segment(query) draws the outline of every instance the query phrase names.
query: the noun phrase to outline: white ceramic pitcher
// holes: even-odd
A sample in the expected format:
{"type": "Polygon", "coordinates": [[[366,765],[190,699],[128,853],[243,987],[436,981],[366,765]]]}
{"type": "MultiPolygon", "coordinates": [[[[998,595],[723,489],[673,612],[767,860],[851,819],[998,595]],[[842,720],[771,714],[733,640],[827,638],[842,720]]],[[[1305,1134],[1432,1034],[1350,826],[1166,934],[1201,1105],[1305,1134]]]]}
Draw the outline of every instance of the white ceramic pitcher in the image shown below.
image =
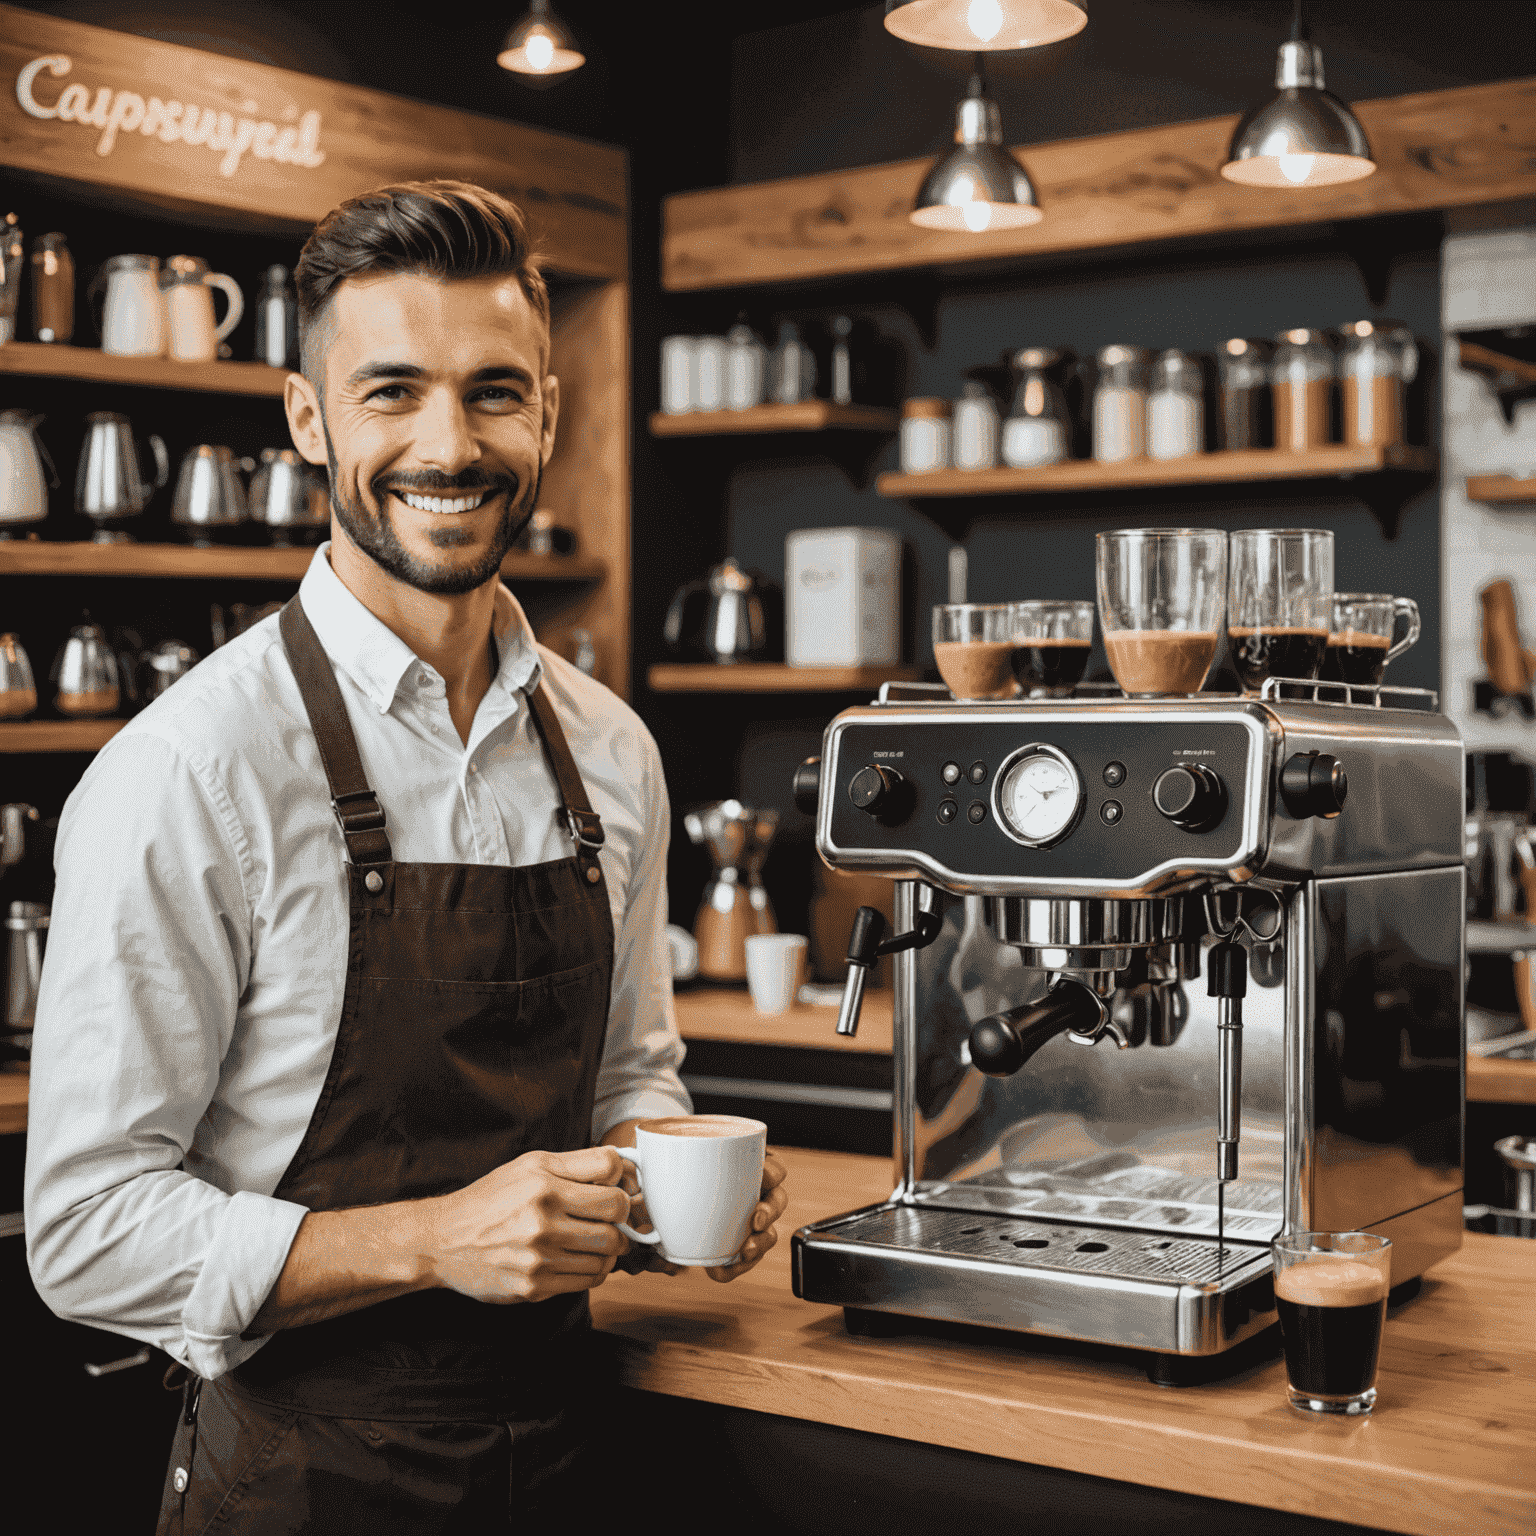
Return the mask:
{"type": "Polygon", "coordinates": [[[160,278],[167,320],[169,356],[182,361],[212,361],[218,357],[218,345],[242,319],[244,305],[243,294],[237,283],[226,274],[210,272],[204,259],[179,254],[170,258],[160,278]],[[227,298],[227,310],[223,321],[215,325],[212,289],[218,288],[227,298]]]}
{"type": "Polygon", "coordinates": [[[165,306],[159,290],[159,259],[149,255],[129,254],[108,259],[91,283],[87,292],[90,299],[104,294],[102,309],[98,322],[104,352],[125,356],[162,356],[165,350],[165,306]]]}

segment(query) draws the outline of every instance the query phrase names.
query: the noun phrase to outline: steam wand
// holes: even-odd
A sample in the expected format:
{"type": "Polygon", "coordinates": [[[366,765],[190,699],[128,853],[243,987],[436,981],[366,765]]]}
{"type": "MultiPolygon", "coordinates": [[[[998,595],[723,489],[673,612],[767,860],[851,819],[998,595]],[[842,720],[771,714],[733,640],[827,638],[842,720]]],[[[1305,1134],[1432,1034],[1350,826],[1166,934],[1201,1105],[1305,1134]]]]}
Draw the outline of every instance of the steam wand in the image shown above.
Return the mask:
{"type": "Polygon", "coordinates": [[[1224,1264],[1224,1199],[1226,1182],[1238,1178],[1238,1150],[1240,1137],[1242,1052],[1242,1000],[1247,991],[1247,953],[1235,938],[1214,944],[1209,954],[1208,995],[1218,999],[1218,1036],[1220,1093],[1218,1115],[1218,1280],[1224,1264]]]}
{"type": "Polygon", "coordinates": [[[837,1024],[837,1034],[851,1038],[857,1032],[865,987],[870,970],[880,957],[906,950],[926,947],[936,939],[942,927],[942,918],[935,908],[934,894],[930,888],[920,885],[918,893],[919,908],[913,929],[885,940],[886,919],[877,909],[865,906],[858,908],[851,930],[847,953],[849,967],[837,1024]]]}

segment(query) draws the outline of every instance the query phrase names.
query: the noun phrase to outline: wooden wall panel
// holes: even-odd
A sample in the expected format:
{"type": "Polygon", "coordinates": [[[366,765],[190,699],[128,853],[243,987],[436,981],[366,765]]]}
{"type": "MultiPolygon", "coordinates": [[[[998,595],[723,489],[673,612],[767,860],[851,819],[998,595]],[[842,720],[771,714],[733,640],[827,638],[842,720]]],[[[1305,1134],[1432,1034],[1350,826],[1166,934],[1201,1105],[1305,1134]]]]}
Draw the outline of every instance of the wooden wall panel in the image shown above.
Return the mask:
{"type": "Polygon", "coordinates": [[[568,275],[620,279],[627,274],[627,175],[625,151],[574,138],[141,37],[62,20],[0,4],[0,165],[171,203],[203,205],[247,215],[269,227],[304,231],[344,198],[393,181],[447,176],[473,181],[510,195],[527,210],[549,269],[568,275]],[[52,116],[71,87],[88,121],[52,116]],[[184,142],[176,136],[195,116],[194,138],[208,126],[218,147],[184,142]],[[58,76],[39,59],[68,60],[58,76]],[[303,162],[281,164],[274,148],[303,162]]]}
{"type": "Polygon", "coordinates": [[[555,592],[543,590],[527,603],[544,642],[570,656],[570,629],[580,626],[592,632],[598,659],[597,676],[623,698],[628,696],[630,663],[630,584],[629,319],[627,286],[614,283],[557,291],[553,296],[551,370],[560,379],[561,403],[555,449],[544,475],[540,500],[563,525],[575,528],[579,552],[608,562],[606,580],[555,592]]]}
{"type": "Polygon", "coordinates": [[[663,244],[663,286],[676,291],[835,277],[869,272],[997,259],[1512,200],[1536,195],[1536,78],[1354,104],[1377,157],[1378,171],[1362,181],[1333,188],[1279,192],[1233,185],[1218,175],[1237,118],[1227,117],[1021,148],[1018,152],[1035,182],[1046,218],[1031,229],[971,235],[925,231],[906,217],[930,162],[914,160],[745,186],[677,194],[666,202],[663,244]]]}

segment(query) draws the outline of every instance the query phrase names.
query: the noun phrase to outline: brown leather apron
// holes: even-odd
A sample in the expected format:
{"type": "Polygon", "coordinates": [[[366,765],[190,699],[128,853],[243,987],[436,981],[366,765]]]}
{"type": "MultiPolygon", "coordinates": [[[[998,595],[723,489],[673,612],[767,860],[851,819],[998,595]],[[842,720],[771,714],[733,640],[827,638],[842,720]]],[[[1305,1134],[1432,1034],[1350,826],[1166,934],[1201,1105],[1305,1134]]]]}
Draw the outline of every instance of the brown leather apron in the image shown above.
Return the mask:
{"type": "MultiPolygon", "coordinates": [[[[526,695],[579,849],[574,857],[527,867],[394,862],[383,809],[369,787],[332,666],[296,597],[282,611],[280,629],[309,716],[349,854],[350,941],[344,1005],[327,1075],[307,1130],[274,1195],[319,1211],[430,1197],[459,1189],[529,1150],[569,1151],[590,1145],[596,1079],[606,1028],[613,959],[613,925],[597,852],[604,834],[543,688],[526,695]]],[[[190,1381],[162,1501],[161,1533],[367,1532],[369,1536],[508,1530],[567,1474],[580,1448],[579,1399],[591,1389],[586,1292],[530,1304],[487,1305],[445,1289],[402,1296],[329,1321],[279,1332],[247,1363],[211,1382],[190,1381]]]]}

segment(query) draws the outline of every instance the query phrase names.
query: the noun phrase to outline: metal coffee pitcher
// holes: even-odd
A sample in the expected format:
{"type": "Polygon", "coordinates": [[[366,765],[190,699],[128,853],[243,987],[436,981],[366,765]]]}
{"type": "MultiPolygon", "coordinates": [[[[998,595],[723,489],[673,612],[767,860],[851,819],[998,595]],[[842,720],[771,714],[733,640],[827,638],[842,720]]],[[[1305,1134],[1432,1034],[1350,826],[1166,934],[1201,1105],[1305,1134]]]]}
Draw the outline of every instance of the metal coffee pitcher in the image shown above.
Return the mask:
{"type": "Polygon", "coordinates": [[[91,717],[111,715],[118,710],[121,700],[118,662],[103,630],[97,624],[84,623],[75,627],[59,652],[50,675],[56,686],[55,704],[61,714],[73,717],[91,717]]]}
{"type": "Polygon", "coordinates": [[[86,417],[87,428],[79,459],[75,484],[75,510],[98,524],[94,542],[122,542],[131,538],[125,531],[107,526],[122,519],[139,516],[155,492],[165,485],[169,477],[169,459],[163,439],[152,433],[147,439],[156,461],[155,479],[147,485],[142,476],[132,425],[126,416],[110,412],[94,412],[86,417]]]}
{"type": "Polygon", "coordinates": [[[743,569],[734,558],[728,558],[702,579],[690,583],[677,591],[666,617],[663,636],[668,647],[680,655],[722,663],[778,659],[782,652],[783,621],[781,590],[756,572],[743,569]]]}
{"type": "Polygon", "coordinates": [[[8,960],[5,990],[5,1027],[8,1032],[30,1032],[33,1028],[40,981],[44,936],[50,923],[50,910],[47,905],[28,901],[12,901],[6,919],[8,960]]]}
{"type": "Polygon", "coordinates": [[[22,410],[0,411],[0,538],[12,538],[11,529],[43,521],[48,515],[48,491],[59,484],[55,469],[36,430],[45,417],[22,410]]]}
{"type": "Polygon", "coordinates": [[[245,496],[236,471],[254,467],[249,459],[236,459],[227,446],[204,444],[190,449],[181,463],[171,515],[174,524],[194,531],[193,543],[201,547],[210,543],[209,530],[232,527],[246,521],[248,514],[245,496]]]}
{"type": "Polygon", "coordinates": [[[19,862],[25,856],[25,822],[38,820],[39,812],[29,804],[12,803],[0,806],[0,875],[6,869],[19,862]]]}
{"type": "Polygon", "coordinates": [[[330,503],[328,486],[324,478],[293,449],[266,448],[261,451],[260,462],[250,484],[249,506],[251,519],[269,526],[275,546],[286,547],[295,542],[316,542],[330,526],[330,503]]]}
{"type": "Polygon", "coordinates": [[[144,703],[151,703],[192,670],[201,659],[195,649],[178,640],[172,639],[163,642],[153,650],[143,654],[139,692],[144,703]]]}

